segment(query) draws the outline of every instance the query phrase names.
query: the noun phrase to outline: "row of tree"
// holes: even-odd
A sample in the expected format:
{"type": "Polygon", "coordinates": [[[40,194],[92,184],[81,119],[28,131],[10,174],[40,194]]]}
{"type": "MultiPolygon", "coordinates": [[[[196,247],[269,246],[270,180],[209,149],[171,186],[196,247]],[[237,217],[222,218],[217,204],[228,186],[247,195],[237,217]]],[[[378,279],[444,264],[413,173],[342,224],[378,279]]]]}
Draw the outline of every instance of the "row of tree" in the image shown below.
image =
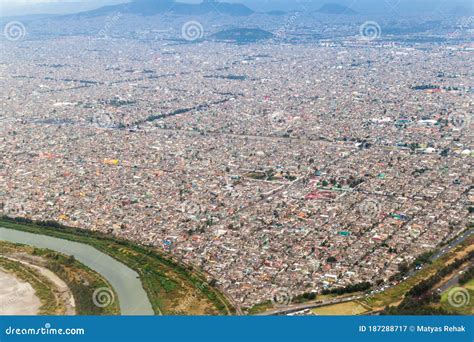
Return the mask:
{"type": "Polygon", "coordinates": [[[358,292],[365,291],[371,288],[372,284],[369,282],[360,282],[362,283],[353,284],[343,287],[331,289],[325,289],[320,292],[324,295],[331,294],[343,295],[342,294],[358,292]]]}
{"type": "MultiPolygon", "coordinates": [[[[432,290],[434,286],[440,282],[443,278],[452,273],[462,265],[467,262],[471,261],[474,257],[474,250],[461,259],[456,259],[455,261],[439,270],[436,274],[422,281],[409,290],[405,297],[399,305],[394,307],[386,307],[381,314],[384,315],[450,315],[452,313],[442,308],[431,305],[431,304],[440,302],[441,296],[432,290]]],[[[474,267],[472,267],[459,279],[459,283],[469,281],[474,276],[474,267]]]]}

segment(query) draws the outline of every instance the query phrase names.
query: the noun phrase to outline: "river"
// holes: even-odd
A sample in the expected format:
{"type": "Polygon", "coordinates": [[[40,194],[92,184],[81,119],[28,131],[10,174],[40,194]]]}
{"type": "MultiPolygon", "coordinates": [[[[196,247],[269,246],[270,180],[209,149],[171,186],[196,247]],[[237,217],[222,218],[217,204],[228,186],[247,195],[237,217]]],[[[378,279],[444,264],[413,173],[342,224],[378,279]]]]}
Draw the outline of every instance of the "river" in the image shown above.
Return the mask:
{"type": "Polygon", "coordinates": [[[34,234],[17,230],[4,228],[0,228],[0,240],[34,246],[40,248],[45,248],[65,254],[74,256],[77,260],[100,274],[109,282],[115,291],[119,299],[121,315],[155,315],[146,293],[140,281],[138,273],[106,254],[89,245],[44,235],[34,234]]]}

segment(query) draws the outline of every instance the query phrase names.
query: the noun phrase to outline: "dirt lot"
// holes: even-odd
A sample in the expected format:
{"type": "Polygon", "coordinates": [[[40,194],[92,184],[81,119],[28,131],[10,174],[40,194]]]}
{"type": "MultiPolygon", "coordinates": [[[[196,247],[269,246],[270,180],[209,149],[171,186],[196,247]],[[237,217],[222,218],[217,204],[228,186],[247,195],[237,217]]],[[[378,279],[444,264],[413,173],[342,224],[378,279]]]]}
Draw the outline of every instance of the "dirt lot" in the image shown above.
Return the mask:
{"type": "Polygon", "coordinates": [[[31,285],[18,279],[15,276],[0,269],[0,315],[36,315],[38,312],[41,305],[39,298],[35,295],[35,291],[31,285]]]}

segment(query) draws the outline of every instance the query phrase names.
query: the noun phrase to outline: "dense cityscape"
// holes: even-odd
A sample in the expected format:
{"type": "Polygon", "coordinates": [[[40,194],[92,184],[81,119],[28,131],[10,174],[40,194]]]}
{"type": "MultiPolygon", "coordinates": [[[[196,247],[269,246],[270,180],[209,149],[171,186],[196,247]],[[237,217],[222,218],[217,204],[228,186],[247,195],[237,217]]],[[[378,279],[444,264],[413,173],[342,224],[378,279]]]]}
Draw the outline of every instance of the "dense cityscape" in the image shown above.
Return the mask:
{"type": "Polygon", "coordinates": [[[18,23],[19,36],[3,37],[0,58],[0,209],[4,216],[56,222],[65,226],[95,231],[157,249],[175,260],[197,267],[244,312],[271,299],[279,292],[286,300],[309,293],[320,292],[370,282],[369,296],[400,283],[400,272],[420,256],[451,242],[472,227],[473,190],[472,147],[473,64],[472,19],[454,16],[399,21],[385,16],[371,20],[358,15],[314,13],[301,10],[285,14],[257,13],[239,18],[238,29],[230,15],[179,16],[167,13],[145,18],[121,9],[99,16],[62,16],[18,23]]]}

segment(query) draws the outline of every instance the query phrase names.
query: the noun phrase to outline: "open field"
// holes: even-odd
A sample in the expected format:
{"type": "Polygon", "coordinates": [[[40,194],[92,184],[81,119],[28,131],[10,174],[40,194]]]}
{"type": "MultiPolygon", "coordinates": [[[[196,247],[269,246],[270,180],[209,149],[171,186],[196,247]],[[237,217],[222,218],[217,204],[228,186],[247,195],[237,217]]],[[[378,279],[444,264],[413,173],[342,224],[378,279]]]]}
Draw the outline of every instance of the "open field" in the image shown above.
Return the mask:
{"type": "MultiPolygon", "coordinates": [[[[297,301],[294,297],[288,305],[299,305],[297,304],[313,305],[311,304],[317,305],[322,302],[340,299],[357,296],[361,294],[361,292],[352,292],[354,293],[349,293],[341,295],[333,294],[323,294],[317,295],[315,299],[307,300],[301,298],[297,301]]],[[[276,308],[271,301],[266,301],[253,306],[250,308],[245,308],[244,312],[250,315],[257,315],[264,314],[267,312],[271,312],[276,309],[276,308]]]]}
{"type": "Polygon", "coordinates": [[[367,308],[360,304],[356,301],[352,301],[350,302],[342,303],[333,305],[325,306],[313,309],[312,308],[312,312],[317,315],[359,315],[368,312],[367,308]]]}
{"type": "MultiPolygon", "coordinates": [[[[64,314],[65,310],[64,306],[55,294],[54,291],[54,285],[46,278],[33,269],[18,262],[12,261],[6,258],[0,257],[0,268],[4,270],[7,274],[12,275],[19,280],[18,287],[21,284],[26,283],[27,293],[24,295],[29,295],[30,298],[25,302],[22,291],[18,291],[10,297],[10,303],[6,303],[6,307],[11,306],[15,308],[19,305],[24,304],[32,306],[31,310],[33,310],[35,314],[46,315],[51,315],[64,314]],[[30,288],[34,289],[34,295],[32,298],[30,288]],[[40,306],[36,307],[38,303],[36,302],[35,298],[39,299],[40,306]]],[[[24,312],[30,314],[32,312],[24,312]]]]}
{"type": "Polygon", "coordinates": [[[458,315],[474,315],[474,279],[461,286],[457,285],[452,287],[448,289],[442,293],[440,303],[441,307],[448,311],[458,315]]]}
{"type": "Polygon", "coordinates": [[[141,281],[156,314],[175,315],[202,315],[233,314],[235,310],[230,303],[209,281],[204,274],[190,267],[180,265],[166,256],[146,247],[139,246],[129,242],[108,237],[103,234],[66,227],[50,227],[33,224],[20,223],[5,219],[0,219],[0,226],[34,233],[52,236],[59,238],[88,244],[118,260],[137,272],[140,276],[141,281]]]}
{"type": "Polygon", "coordinates": [[[36,315],[39,311],[41,304],[41,300],[36,296],[34,288],[28,283],[20,280],[14,274],[3,272],[0,268],[0,315],[36,315]]]}

